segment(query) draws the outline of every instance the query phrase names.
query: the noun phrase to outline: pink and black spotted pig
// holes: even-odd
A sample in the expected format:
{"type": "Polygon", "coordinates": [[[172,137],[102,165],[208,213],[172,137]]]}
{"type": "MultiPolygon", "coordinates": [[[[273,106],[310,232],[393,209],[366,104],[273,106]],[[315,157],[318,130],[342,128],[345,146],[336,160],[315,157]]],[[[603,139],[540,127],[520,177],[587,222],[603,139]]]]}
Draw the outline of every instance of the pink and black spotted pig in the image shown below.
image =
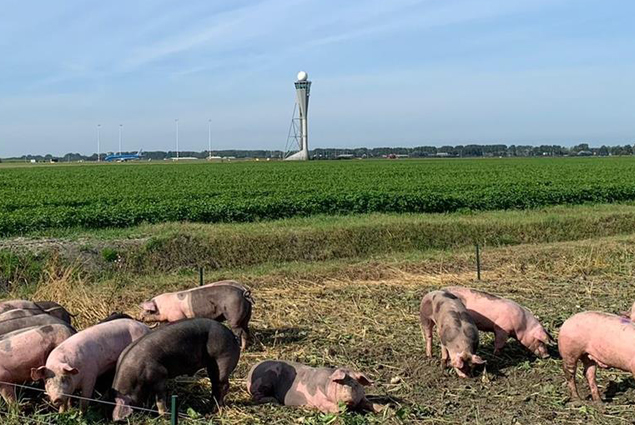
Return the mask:
{"type": "Polygon", "coordinates": [[[250,371],[247,378],[247,389],[257,403],[277,403],[287,406],[302,406],[315,408],[323,412],[337,413],[341,402],[349,408],[378,412],[382,406],[370,403],[365,396],[364,386],[372,385],[370,380],[361,373],[342,368],[314,368],[299,363],[284,361],[268,360],[256,364],[250,371]]]}
{"type": "Polygon", "coordinates": [[[549,357],[547,345],[555,342],[530,310],[511,300],[469,288],[455,286],[443,289],[451,293],[460,299],[466,308],[479,330],[495,333],[495,355],[505,346],[507,340],[510,336],[516,339],[524,346],[537,356],[543,358],[549,357]]]}
{"type": "Polygon", "coordinates": [[[432,347],[433,329],[436,324],[441,343],[442,367],[447,367],[448,359],[459,376],[466,378],[475,366],[487,363],[476,354],[479,343],[478,329],[462,302],[454,295],[445,291],[432,291],[425,295],[420,305],[420,319],[422,331],[426,344],[426,357],[432,357],[432,347]]]}
{"type": "Polygon", "coordinates": [[[220,283],[213,283],[183,291],[161,294],[141,304],[143,311],[141,320],[148,322],[173,322],[188,318],[207,318],[222,322],[226,320],[231,328],[241,339],[241,348],[245,349],[248,344],[250,335],[248,325],[251,318],[253,301],[251,297],[250,291],[233,281],[224,281],[220,283]]]}
{"type": "Polygon", "coordinates": [[[575,376],[578,362],[582,362],[584,369],[584,373],[590,388],[593,400],[599,402],[601,401],[596,381],[596,370],[597,366],[604,368],[612,367],[629,372],[635,377],[635,325],[630,319],[607,313],[590,311],[576,314],[564,322],[560,330],[558,341],[558,348],[563,361],[564,374],[573,399],[579,399],[575,376]]]}
{"type": "Polygon", "coordinates": [[[6,335],[0,339],[0,394],[8,404],[16,401],[16,389],[12,384],[23,384],[31,380],[31,368],[37,368],[44,365],[50,353],[59,345],[76,333],[74,329],[63,323],[58,324],[50,324],[22,329],[6,335]]]}

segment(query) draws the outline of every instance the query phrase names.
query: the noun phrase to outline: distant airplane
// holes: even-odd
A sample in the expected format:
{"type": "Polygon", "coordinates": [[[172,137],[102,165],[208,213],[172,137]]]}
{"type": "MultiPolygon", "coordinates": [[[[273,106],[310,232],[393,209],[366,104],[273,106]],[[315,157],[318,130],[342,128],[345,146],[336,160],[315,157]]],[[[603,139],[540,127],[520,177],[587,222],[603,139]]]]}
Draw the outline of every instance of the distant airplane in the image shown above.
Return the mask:
{"type": "Polygon", "coordinates": [[[115,161],[118,162],[124,162],[134,160],[141,160],[143,153],[141,148],[136,154],[112,154],[105,157],[104,161],[111,162],[115,161]]]}

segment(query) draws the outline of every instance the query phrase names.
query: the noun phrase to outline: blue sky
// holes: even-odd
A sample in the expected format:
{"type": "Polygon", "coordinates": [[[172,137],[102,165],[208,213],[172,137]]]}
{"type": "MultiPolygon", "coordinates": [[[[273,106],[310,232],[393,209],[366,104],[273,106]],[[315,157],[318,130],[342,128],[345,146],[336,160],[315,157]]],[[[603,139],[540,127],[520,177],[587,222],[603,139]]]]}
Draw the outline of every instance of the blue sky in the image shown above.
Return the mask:
{"type": "Polygon", "coordinates": [[[166,150],[174,148],[174,119],[179,117],[181,149],[204,150],[207,145],[207,120],[212,118],[214,149],[284,149],[294,98],[293,81],[298,70],[307,70],[313,83],[310,111],[310,147],[403,146],[484,143],[530,144],[553,143],[570,145],[582,142],[616,144],[635,143],[635,2],[607,0],[260,0],[204,0],[52,1],[1,0],[0,25],[0,156],[96,151],[96,124],[101,123],[103,150],[116,150],[118,124],[124,124],[124,149],[166,150]]]}

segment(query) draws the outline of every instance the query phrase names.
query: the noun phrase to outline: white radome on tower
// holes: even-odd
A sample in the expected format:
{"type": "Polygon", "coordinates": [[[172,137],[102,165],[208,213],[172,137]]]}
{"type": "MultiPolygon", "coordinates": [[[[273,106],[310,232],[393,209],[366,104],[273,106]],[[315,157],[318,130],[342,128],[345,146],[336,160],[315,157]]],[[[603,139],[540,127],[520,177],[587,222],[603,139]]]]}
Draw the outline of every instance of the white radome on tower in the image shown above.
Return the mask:
{"type": "Polygon", "coordinates": [[[297,80],[300,81],[306,81],[308,78],[308,74],[304,71],[300,71],[297,75],[297,80]]]}

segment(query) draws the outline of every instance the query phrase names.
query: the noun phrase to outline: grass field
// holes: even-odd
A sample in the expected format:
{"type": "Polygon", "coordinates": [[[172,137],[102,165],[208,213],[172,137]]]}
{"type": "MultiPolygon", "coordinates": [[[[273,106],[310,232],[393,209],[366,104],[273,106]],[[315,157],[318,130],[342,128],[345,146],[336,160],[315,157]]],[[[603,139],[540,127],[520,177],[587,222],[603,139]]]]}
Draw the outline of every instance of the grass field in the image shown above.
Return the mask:
{"type": "MultiPolygon", "coordinates": [[[[172,391],[179,395],[184,424],[377,424],[381,423],[480,424],[635,424],[635,381],[624,372],[599,370],[599,386],[605,402],[604,410],[590,402],[571,404],[555,346],[549,360],[536,359],[512,339],[500,355],[494,356],[492,335],[482,334],[479,352],[489,363],[470,380],[459,379],[453,371],[440,369],[438,344],[433,359],[426,359],[417,314],[422,295],[431,290],[455,284],[475,287],[511,298],[532,309],[555,338],[566,317],[583,310],[622,312],[635,301],[635,204],[598,202],[633,200],[635,160],[628,158],[367,162],[290,164],[201,164],[10,167],[0,168],[0,217],[16,225],[0,239],[0,299],[23,298],[58,300],[76,315],[76,326],[84,329],[117,309],[136,314],[137,303],[155,294],[197,285],[197,267],[205,267],[207,281],[231,278],[243,281],[252,288],[256,302],[252,326],[257,342],[242,354],[224,410],[211,414],[208,381],[202,376],[171,383],[172,391]],[[314,365],[344,365],[364,371],[375,383],[368,391],[373,401],[390,406],[381,413],[326,415],[308,410],[252,405],[243,381],[251,365],[269,357],[295,360],[314,365]],[[206,200],[240,212],[233,223],[183,223],[181,215],[161,216],[172,205],[182,205],[181,213],[206,200]],[[358,193],[374,208],[369,215],[353,209],[323,210],[319,200],[356,202],[358,193]],[[118,210],[126,220],[95,225],[80,220],[87,213],[95,220],[118,210]],[[440,213],[417,213],[431,199],[452,199],[440,213]],[[482,246],[483,279],[476,281],[474,243],[482,246]],[[307,190],[293,191],[290,183],[308,177],[307,190]],[[135,211],[147,208],[159,219],[138,219],[135,211]],[[279,204],[282,218],[258,214],[279,204]],[[418,199],[413,203],[381,203],[376,199],[418,199]],[[381,210],[388,205],[399,205],[403,210],[381,210]]],[[[58,416],[38,392],[25,392],[19,409],[8,409],[0,400],[0,421],[9,425],[52,423],[70,425],[108,423],[108,410],[95,404],[84,418],[75,411],[58,416]]],[[[135,416],[132,425],[169,423],[149,415],[135,416]]],[[[588,388],[579,376],[581,392],[588,395],[588,388]]]]}
{"type": "Polygon", "coordinates": [[[49,229],[126,227],[137,224],[179,221],[202,222],[245,222],[322,214],[332,215],[358,213],[419,213],[533,208],[551,205],[635,201],[635,158],[618,158],[574,158],[430,160],[287,163],[248,162],[216,164],[120,164],[72,166],[56,165],[0,168],[0,236],[19,235],[49,229]]]}

